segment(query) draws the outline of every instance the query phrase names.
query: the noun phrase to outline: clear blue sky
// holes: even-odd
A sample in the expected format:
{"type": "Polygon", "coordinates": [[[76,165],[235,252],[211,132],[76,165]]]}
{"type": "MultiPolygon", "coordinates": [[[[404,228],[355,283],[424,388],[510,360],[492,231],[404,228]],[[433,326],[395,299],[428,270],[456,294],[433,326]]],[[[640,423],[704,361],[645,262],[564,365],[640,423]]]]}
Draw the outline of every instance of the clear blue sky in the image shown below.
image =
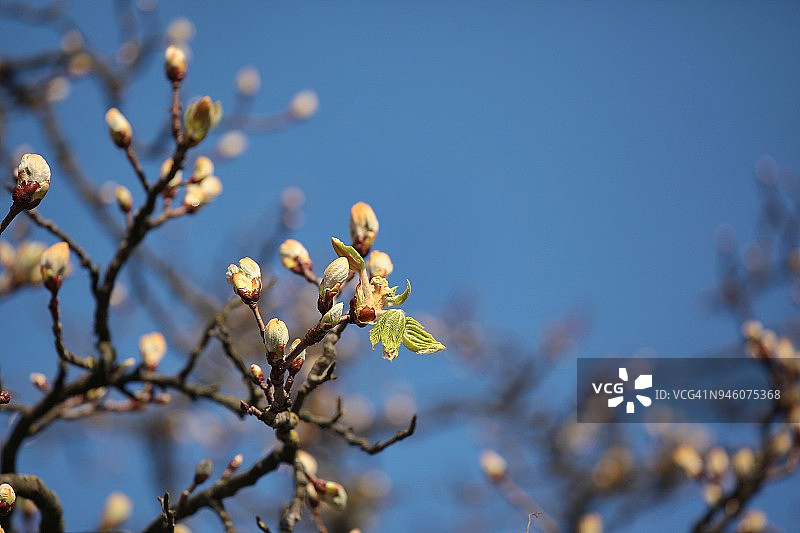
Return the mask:
{"type": "MultiPolygon", "coordinates": [[[[176,244],[187,230],[203,238],[203,246],[183,247],[175,254],[219,296],[227,290],[221,275],[227,262],[249,251],[245,237],[230,239],[226,230],[239,223],[248,229],[275,207],[277,191],[294,184],[307,191],[306,222],[298,235],[315,257],[329,257],[329,227],[345,236],[347,211],[357,199],[373,204],[381,220],[378,248],[392,252],[397,274],[415,283],[411,310],[437,313],[454,293],[470,287],[480,295],[480,319],[534,336],[554,317],[578,306],[592,310],[592,329],[575,356],[631,355],[646,347],[661,355],[689,356],[736,340],[730,321],[711,316],[702,296],[716,282],[712,234],[721,223],[731,223],[743,241],[751,237],[757,215],[753,163],[766,153],[789,168],[799,168],[800,124],[800,5],[795,3],[717,2],[456,2],[165,3],[159,9],[164,24],[178,16],[191,17],[197,28],[186,96],[208,94],[231,105],[235,72],[248,64],[262,72],[262,90],[254,103],[257,111],[279,110],[298,89],[312,88],[320,95],[320,113],[307,124],[273,136],[251,138],[247,154],[217,169],[226,189],[216,203],[174,231],[166,227],[154,242],[176,244]]],[[[96,89],[78,81],[69,100],[58,108],[85,164],[96,177],[135,184],[121,156],[107,140],[96,89]]],[[[0,323],[2,370],[9,383],[26,380],[30,367],[12,362],[21,334],[41,335],[46,296],[28,294],[0,303],[1,316],[9,317],[24,301],[26,324],[0,323]]],[[[477,472],[472,449],[442,461],[459,439],[475,437],[466,429],[398,448],[383,465],[413,484],[406,462],[425,454],[430,463],[477,472]]],[[[168,94],[157,64],[130,88],[124,110],[137,130],[152,135],[168,94]]],[[[73,12],[92,43],[111,51],[118,41],[109,28],[112,3],[78,3],[73,12]]],[[[54,168],[53,187],[40,211],[78,235],[87,223],[54,168]]],[[[429,363],[405,354],[391,366],[372,364],[377,379],[410,378],[425,369],[456,379],[448,356],[429,363]]],[[[21,39],[18,25],[0,21],[3,49],[23,53],[53,45],[53,32],[29,29],[21,39]]],[[[78,328],[90,314],[80,299],[86,288],[83,278],[65,289],[68,327],[78,328]]],[[[40,133],[22,120],[6,133],[12,144],[40,145],[40,133]]],[[[777,297],[757,311],[767,322],[781,318],[791,309],[787,298],[777,297]]],[[[450,488],[443,479],[416,483],[420,496],[430,501],[450,488]]],[[[784,527],[800,518],[796,510],[762,502],[784,527]]],[[[389,506],[381,531],[409,531],[401,516],[389,506]]],[[[100,257],[110,252],[99,237],[91,245],[100,257]]],[[[75,528],[86,525],[68,506],[67,517],[75,528]]],[[[32,342],[51,357],[49,338],[32,342]]],[[[32,463],[33,451],[22,453],[22,467],[32,463]]],[[[157,493],[139,474],[143,493],[157,493]]],[[[149,511],[136,516],[135,526],[152,517],[149,511]]],[[[418,504],[403,512],[418,512],[431,507],[418,504]]],[[[68,482],[53,483],[65,494],[68,482]]],[[[91,341],[74,333],[74,343],[91,341]]],[[[129,331],[131,344],[141,330],[129,331]]]]}

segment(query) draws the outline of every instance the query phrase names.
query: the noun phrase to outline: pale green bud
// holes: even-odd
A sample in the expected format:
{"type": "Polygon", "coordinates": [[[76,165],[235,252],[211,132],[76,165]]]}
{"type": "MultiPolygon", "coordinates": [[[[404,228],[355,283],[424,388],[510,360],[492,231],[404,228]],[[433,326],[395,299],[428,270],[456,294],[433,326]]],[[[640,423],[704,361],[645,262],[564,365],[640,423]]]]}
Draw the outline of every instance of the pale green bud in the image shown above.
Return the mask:
{"type": "Polygon", "coordinates": [[[259,265],[249,257],[241,258],[238,265],[230,264],[226,272],[226,279],[230,285],[232,285],[236,294],[248,305],[257,302],[260,296],[262,285],[262,279],[259,265]]]}
{"type": "Polygon", "coordinates": [[[210,459],[204,459],[196,466],[194,480],[194,484],[198,485],[202,483],[208,479],[211,475],[213,471],[213,465],[210,459]]]}
{"type": "Polygon", "coordinates": [[[126,186],[118,185],[115,189],[115,198],[118,206],[123,213],[127,213],[131,212],[133,200],[131,192],[126,186]]]}
{"type": "Polygon", "coordinates": [[[343,313],[344,304],[340,302],[334,305],[333,305],[331,309],[324,314],[320,320],[320,323],[323,329],[329,329],[337,325],[342,317],[343,313]]]}
{"type": "Polygon", "coordinates": [[[272,318],[266,325],[265,340],[267,351],[272,354],[276,354],[280,357],[283,357],[287,343],[289,342],[289,333],[286,324],[282,321],[276,318],[272,318]]]}
{"type": "Polygon", "coordinates": [[[322,500],[337,510],[342,511],[346,508],[347,502],[347,494],[344,488],[341,484],[331,481],[327,481],[324,486],[324,490],[321,492],[320,496],[322,500]]]}
{"type": "Polygon", "coordinates": [[[220,102],[212,102],[210,97],[206,96],[189,104],[184,117],[184,123],[185,137],[186,141],[189,146],[195,146],[205,138],[210,130],[214,128],[220,122],[222,115],[222,108],[220,102]]]}
{"type": "Polygon", "coordinates": [[[132,129],[130,123],[122,113],[117,108],[113,107],[106,112],[105,119],[111,138],[116,145],[121,148],[126,148],[131,145],[132,135],[132,129]]]}
{"type": "Polygon", "coordinates": [[[350,266],[347,258],[343,257],[339,257],[327,266],[323,274],[323,278],[320,287],[320,295],[323,296],[328,292],[333,292],[338,294],[342,285],[347,279],[350,270],[350,266]]]}

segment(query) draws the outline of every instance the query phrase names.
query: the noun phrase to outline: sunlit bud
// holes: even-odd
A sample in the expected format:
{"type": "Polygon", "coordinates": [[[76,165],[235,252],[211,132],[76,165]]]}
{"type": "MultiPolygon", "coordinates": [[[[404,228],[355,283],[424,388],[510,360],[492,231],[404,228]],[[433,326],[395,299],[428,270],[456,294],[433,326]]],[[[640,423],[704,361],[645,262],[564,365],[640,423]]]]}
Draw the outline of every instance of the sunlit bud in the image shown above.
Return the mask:
{"type": "Polygon", "coordinates": [[[331,309],[324,314],[320,320],[320,324],[324,330],[330,329],[338,324],[343,314],[344,302],[339,302],[331,307],[331,309]]]}
{"type": "Polygon", "coordinates": [[[7,391],[0,391],[0,404],[6,404],[10,403],[11,399],[11,394],[7,391]]]}
{"type": "Polygon", "coordinates": [[[358,202],[352,206],[350,218],[350,232],[353,246],[362,256],[366,256],[375,240],[379,227],[379,223],[374,211],[370,205],[364,202],[358,202]]]}
{"type": "Polygon", "coordinates": [[[713,482],[712,483],[708,483],[703,486],[703,497],[708,505],[714,505],[719,502],[723,494],[723,488],[719,483],[713,482]]]}
{"type": "Polygon", "coordinates": [[[603,529],[603,524],[602,517],[597,513],[587,513],[580,517],[576,529],[577,533],[602,533],[603,529]]]}
{"type": "Polygon", "coordinates": [[[507,472],[507,463],[505,459],[496,452],[492,450],[484,450],[480,456],[480,466],[483,471],[491,481],[495,482],[504,478],[507,472]]]}
{"type": "Polygon", "coordinates": [[[376,250],[372,250],[366,262],[370,277],[377,276],[384,278],[388,277],[393,272],[393,265],[390,256],[386,253],[376,250]]]}
{"type": "Polygon", "coordinates": [[[165,52],[165,70],[167,78],[171,81],[181,81],[185,76],[187,68],[187,63],[186,56],[183,50],[176,46],[170,45],[165,52]]]}
{"type": "MultiPolygon", "coordinates": [[[[289,375],[292,376],[296,375],[300,370],[305,362],[306,356],[306,351],[304,348],[292,361],[289,366],[289,375]]],[[[295,339],[292,343],[289,350],[290,354],[301,342],[301,339],[295,339]]]]}
{"type": "Polygon", "coordinates": [[[56,291],[60,288],[64,275],[66,274],[69,262],[70,251],[67,243],[62,241],[51,246],[43,252],[40,261],[40,266],[43,284],[51,291],[56,291]]]}
{"type": "Polygon", "coordinates": [[[166,353],[167,347],[165,338],[160,332],[153,332],[140,337],[139,344],[139,349],[143,364],[148,371],[155,371],[159,363],[166,353]]]}
{"type": "Polygon", "coordinates": [[[289,270],[299,274],[303,274],[305,270],[312,271],[312,262],[309,254],[305,247],[298,241],[293,239],[286,239],[280,246],[278,251],[282,265],[289,270]]]}
{"type": "Polygon", "coordinates": [[[261,83],[260,74],[256,68],[248,66],[239,70],[236,75],[236,87],[239,93],[245,96],[251,96],[259,90],[261,83]]]}
{"type": "Polygon", "coordinates": [[[223,189],[222,182],[215,176],[209,176],[198,184],[191,184],[187,185],[184,199],[184,203],[191,211],[214,200],[218,196],[220,195],[223,189]]]}
{"type": "Polygon", "coordinates": [[[323,278],[320,287],[320,301],[318,305],[320,312],[327,312],[330,308],[334,299],[339,293],[343,284],[347,279],[349,274],[350,266],[347,258],[343,257],[339,257],[328,265],[323,274],[323,278]]]}
{"type": "Polygon", "coordinates": [[[263,383],[265,378],[262,368],[256,364],[251,364],[250,371],[251,377],[259,383],[263,383]]]}
{"type": "Polygon", "coordinates": [[[206,96],[191,103],[187,109],[184,118],[184,122],[185,140],[189,146],[195,146],[205,138],[210,130],[214,128],[219,122],[222,116],[222,108],[220,102],[212,102],[210,97],[206,96]]]}
{"type": "Polygon", "coordinates": [[[347,503],[347,494],[344,488],[341,484],[331,481],[326,481],[323,488],[317,487],[317,490],[322,501],[340,511],[345,510],[347,503]]]}
{"type": "Polygon", "coordinates": [[[183,524],[176,524],[174,528],[174,533],[192,533],[192,532],[188,527],[183,524]]]}
{"type": "Polygon", "coordinates": [[[33,385],[38,389],[44,392],[49,391],[49,385],[46,376],[42,373],[35,372],[30,374],[29,378],[33,385]]]}
{"type": "Polygon", "coordinates": [[[16,499],[15,492],[11,485],[4,483],[0,486],[0,515],[4,516],[9,514],[13,510],[16,499]]]}
{"type": "Polygon", "coordinates": [[[122,113],[117,108],[113,107],[106,112],[105,119],[109,132],[114,143],[121,148],[126,148],[131,145],[132,135],[132,129],[130,123],[122,113]]]}
{"type": "Polygon", "coordinates": [[[16,184],[12,192],[12,197],[14,204],[25,210],[29,210],[35,208],[41,201],[49,190],[51,173],[49,166],[43,157],[37,154],[24,154],[21,158],[17,171],[16,184]]]}
{"type": "Polygon", "coordinates": [[[685,472],[688,476],[693,478],[699,476],[703,469],[703,460],[697,451],[692,447],[686,444],[682,444],[673,450],[672,457],[673,462],[685,472]]]}
{"type": "Polygon", "coordinates": [[[115,189],[115,198],[118,206],[123,213],[127,213],[131,212],[133,200],[132,195],[129,189],[119,184],[115,189]]]}
{"type": "Polygon", "coordinates": [[[213,464],[209,459],[205,459],[200,461],[196,467],[194,477],[194,484],[198,485],[202,483],[208,479],[211,475],[213,470],[213,464]]]}
{"type": "Polygon", "coordinates": [[[226,278],[229,284],[233,286],[235,293],[240,296],[244,303],[249,305],[257,302],[260,296],[262,285],[262,279],[259,265],[249,257],[241,258],[238,265],[230,264],[226,272],[226,278]]]}
{"type": "Polygon", "coordinates": [[[214,173],[214,165],[212,160],[205,156],[199,156],[195,162],[192,175],[190,179],[190,183],[199,183],[214,173]]]}
{"type": "Polygon", "coordinates": [[[120,492],[113,492],[107,497],[100,524],[100,529],[107,530],[119,528],[131,515],[133,507],[131,500],[124,494],[120,492]]]}
{"type": "Polygon", "coordinates": [[[755,456],[753,451],[749,448],[742,448],[735,453],[732,458],[732,463],[735,475],[740,479],[746,479],[752,475],[755,464],[755,456]]]}
{"type": "Polygon", "coordinates": [[[706,454],[705,463],[705,468],[709,477],[714,478],[721,477],[726,471],[729,465],[729,460],[728,455],[724,449],[717,447],[712,449],[706,454]]]}
{"type": "Polygon", "coordinates": [[[301,463],[306,474],[310,476],[315,476],[317,472],[318,466],[317,460],[309,453],[304,450],[298,450],[296,453],[296,459],[301,463]]]}
{"type": "Polygon", "coordinates": [[[743,335],[745,339],[752,340],[758,340],[763,332],[763,328],[762,324],[758,321],[754,320],[749,320],[744,322],[741,329],[743,335]]]}
{"type": "Polygon", "coordinates": [[[230,462],[228,467],[230,468],[228,469],[234,470],[240,467],[243,462],[243,455],[241,454],[237,454],[230,462]]]}
{"type": "Polygon", "coordinates": [[[271,354],[276,354],[280,357],[283,357],[286,346],[289,341],[289,333],[286,324],[282,321],[276,318],[272,318],[266,325],[265,338],[266,349],[271,354]]]}
{"type": "Polygon", "coordinates": [[[748,511],[741,520],[736,529],[737,533],[761,533],[766,529],[767,523],[767,519],[765,513],[759,510],[752,509],[748,511]]]}
{"type": "Polygon", "coordinates": [[[297,120],[306,120],[313,116],[316,112],[319,105],[319,101],[316,93],[311,90],[303,90],[295,95],[292,100],[289,107],[289,112],[292,117],[297,120]]]}

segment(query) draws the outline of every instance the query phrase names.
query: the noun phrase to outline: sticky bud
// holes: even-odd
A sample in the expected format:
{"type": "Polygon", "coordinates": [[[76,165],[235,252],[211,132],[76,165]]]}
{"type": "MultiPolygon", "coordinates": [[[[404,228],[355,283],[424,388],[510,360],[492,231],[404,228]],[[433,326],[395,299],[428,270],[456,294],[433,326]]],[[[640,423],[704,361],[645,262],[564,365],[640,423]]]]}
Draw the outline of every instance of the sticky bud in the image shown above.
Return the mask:
{"type": "Polygon", "coordinates": [[[292,100],[289,107],[289,113],[291,117],[297,120],[306,120],[312,117],[317,111],[319,104],[318,98],[315,92],[311,90],[303,90],[295,95],[292,100]]]}
{"type": "Polygon", "coordinates": [[[132,129],[130,123],[126,118],[116,107],[112,107],[105,113],[105,120],[108,127],[111,138],[116,145],[121,148],[126,148],[130,146],[132,138],[132,129]]]}
{"type": "Polygon", "coordinates": [[[126,521],[131,515],[133,506],[131,500],[124,494],[120,492],[113,492],[107,497],[99,528],[105,530],[112,529],[116,529],[126,521]]]}
{"type": "Polygon", "coordinates": [[[43,252],[40,261],[40,267],[43,284],[51,291],[57,291],[60,287],[68,267],[70,252],[67,242],[60,242],[51,246],[43,252]]]}
{"type": "Polygon", "coordinates": [[[239,260],[238,266],[233,264],[229,265],[226,274],[226,279],[233,288],[234,292],[239,295],[243,302],[248,305],[256,303],[260,297],[262,285],[262,279],[259,265],[248,256],[239,260]]]}
{"type": "Polygon", "coordinates": [[[212,462],[208,459],[204,459],[196,466],[194,478],[194,484],[198,485],[206,481],[211,475],[213,471],[213,466],[212,462]]]}
{"type": "Polygon", "coordinates": [[[352,206],[350,218],[350,231],[352,242],[352,246],[363,256],[367,255],[377,235],[379,227],[379,223],[374,211],[370,205],[364,202],[358,202],[352,206]]]}
{"type": "Polygon", "coordinates": [[[167,347],[165,338],[160,332],[153,332],[140,337],[139,344],[139,349],[143,364],[148,371],[155,371],[158,365],[166,353],[167,347]]]}
{"type": "Polygon", "coordinates": [[[195,101],[189,105],[184,116],[184,122],[185,140],[189,146],[195,146],[205,138],[210,130],[214,128],[219,122],[222,116],[222,108],[220,102],[212,102],[210,97],[206,96],[195,101]]]}
{"type": "Polygon", "coordinates": [[[320,320],[320,325],[324,330],[328,330],[337,325],[339,322],[343,314],[343,309],[344,305],[342,301],[333,306],[330,310],[326,312],[320,320]]]}
{"type": "MultiPolygon", "coordinates": [[[[296,375],[300,370],[305,362],[306,356],[306,351],[304,348],[292,361],[289,366],[289,375],[292,376],[296,375]]],[[[290,347],[290,353],[301,343],[301,339],[295,339],[292,343],[290,347]]]]}
{"type": "Polygon", "coordinates": [[[260,384],[264,382],[265,377],[262,369],[259,365],[255,364],[251,364],[250,369],[250,373],[253,379],[260,384]]]}
{"type": "Polygon", "coordinates": [[[214,173],[214,165],[212,160],[205,156],[199,156],[195,162],[192,175],[190,179],[190,183],[199,183],[214,173]]]}
{"type": "Polygon", "coordinates": [[[176,46],[170,45],[165,52],[165,72],[168,79],[173,82],[180,81],[184,78],[187,70],[187,63],[186,56],[183,50],[176,46]]]}
{"type": "Polygon", "coordinates": [[[349,274],[350,269],[349,260],[345,257],[339,257],[328,265],[324,271],[319,293],[318,308],[321,313],[327,312],[331,307],[335,298],[339,293],[349,274]]]}
{"type": "Polygon", "coordinates": [[[122,212],[127,214],[131,211],[132,207],[133,200],[132,195],[129,189],[119,184],[115,189],[115,197],[117,204],[122,212]]]}
{"type": "Polygon", "coordinates": [[[24,154],[21,159],[17,171],[16,184],[12,192],[12,198],[15,205],[24,210],[29,210],[35,208],[41,201],[49,190],[51,173],[49,166],[43,157],[37,154],[24,154]]]}
{"type": "Polygon", "coordinates": [[[505,459],[496,452],[492,450],[484,450],[480,456],[480,466],[483,471],[491,481],[496,482],[504,478],[507,472],[507,463],[505,459]]]}
{"type": "Polygon", "coordinates": [[[312,262],[309,254],[305,247],[299,241],[292,239],[286,239],[280,246],[278,251],[282,265],[289,270],[298,274],[302,274],[306,271],[312,271],[312,262]]]}
{"type": "Polygon", "coordinates": [[[372,250],[370,253],[366,263],[370,277],[379,276],[377,277],[387,278],[393,271],[393,265],[389,254],[376,250],[372,250]]]}
{"type": "Polygon", "coordinates": [[[347,503],[347,494],[344,488],[341,484],[331,481],[326,481],[322,487],[316,487],[318,493],[322,501],[342,512],[346,507],[347,503]]]}
{"type": "Polygon", "coordinates": [[[268,353],[281,358],[284,356],[285,349],[289,339],[289,333],[286,324],[282,321],[276,318],[272,318],[266,325],[265,338],[265,342],[268,353]]]}
{"type": "Polygon", "coordinates": [[[15,492],[11,485],[4,483],[0,486],[0,515],[5,516],[9,514],[13,510],[16,499],[15,492]]]}

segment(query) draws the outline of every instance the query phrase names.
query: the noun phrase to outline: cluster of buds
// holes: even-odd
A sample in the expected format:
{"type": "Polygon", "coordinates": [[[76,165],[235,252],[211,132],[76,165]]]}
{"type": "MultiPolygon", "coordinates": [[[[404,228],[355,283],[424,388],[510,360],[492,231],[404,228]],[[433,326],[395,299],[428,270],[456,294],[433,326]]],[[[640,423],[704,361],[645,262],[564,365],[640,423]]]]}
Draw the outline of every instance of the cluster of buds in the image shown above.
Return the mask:
{"type": "Polygon", "coordinates": [[[139,342],[139,349],[144,367],[149,371],[155,371],[166,353],[167,349],[166,341],[163,335],[158,332],[154,332],[141,336],[139,342]]]}
{"type": "Polygon", "coordinates": [[[4,483],[0,485],[0,516],[6,516],[13,510],[16,499],[15,492],[11,485],[4,483]]]}
{"type": "Polygon", "coordinates": [[[243,302],[249,306],[254,305],[260,297],[262,286],[262,280],[260,267],[255,261],[248,257],[240,259],[238,265],[230,264],[226,272],[226,278],[228,282],[233,288],[234,292],[239,295],[243,302]]]}
{"type": "Polygon", "coordinates": [[[353,247],[363,256],[367,256],[373,243],[377,235],[379,227],[379,223],[374,211],[370,205],[364,202],[358,202],[351,207],[350,224],[350,231],[353,247]]]}
{"type": "Polygon", "coordinates": [[[179,82],[185,77],[187,69],[187,61],[185,52],[180,48],[171,44],[165,51],[165,72],[168,79],[173,82],[179,82]]]}
{"type": "Polygon", "coordinates": [[[116,107],[112,107],[105,113],[105,119],[112,141],[120,148],[126,149],[131,145],[132,139],[132,129],[131,125],[127,119],[116,107]]]}
{"type": "Polygon", "coordinates": [[[480,465],[482,470],[489,480],[496,483],[504,479],[507,473],[508,467],[506,460],[496,452],[492,450],[484,450],[480,456],[480,465]]]}
{"type": "Polygon", "coordinates": [[[41,155],[28,153],[23,155],[17,169],[16,184],[12,192],[13,209],[18,211],[34,209],[41,201],[49,190],[51,173],[49,165],[41,155]]]}
{"type": "Polygon", "coordinates": [[[745,350],[751,357],[759,359],[773,359],[779,362],[793,376],[800,375],[800,361],[793,342],[788,337],[779,337],[774,331],[764,328],[762,324],[755,320],[748,320],[742,324],[742,334],[745,340],[745,350]]]}
{"type": "Polygon", "coordinates": [[[289,341],[289,333],[286,324],[282,321],[276,318],[272,318],[266,325],[264,339],[268,360],[271,364],[284,358],[286,347],[289,341]]]}
{"type": "Polygon", "coordinates": [[[218,124],[222,116],[222,108],[220,102],[212,102],[210,97],[206,96],[191,103],[188,107],[184,116],[184,124],[185,140],[188,146],[195,146],[201,142],[207,136],[208,132],[218,124]]]}
{"type": "Polygon", "coordinates": [[[300,275],[304,275],[311,272],[313,268],[312,262],[309,254],[305,247],[299,241],[292,239],[286,239],[280,246],[278,251],[281,263],[285,268],[300,275]]]}
{"type": "Polygon", "coordinates": [[[50,291],[54,293],[58,291],[65,276],[68,270],[70,253],[69,247],[66,242],[60,242],[51,246],[44,251],[41,256],[40,263],[41,275],[43,283],[50,291]]]}
{"type": "Polygon", "coordinates": [[[319,297],[317,306],[320,313],[325,313],[331,309],[335,302],[335,298],[339,295],[344,285],[348,278],[350,270],[350,263],[346,257],[339,257],[328,265],[324,271],[322,280],[320,284],[319,297]]]}

